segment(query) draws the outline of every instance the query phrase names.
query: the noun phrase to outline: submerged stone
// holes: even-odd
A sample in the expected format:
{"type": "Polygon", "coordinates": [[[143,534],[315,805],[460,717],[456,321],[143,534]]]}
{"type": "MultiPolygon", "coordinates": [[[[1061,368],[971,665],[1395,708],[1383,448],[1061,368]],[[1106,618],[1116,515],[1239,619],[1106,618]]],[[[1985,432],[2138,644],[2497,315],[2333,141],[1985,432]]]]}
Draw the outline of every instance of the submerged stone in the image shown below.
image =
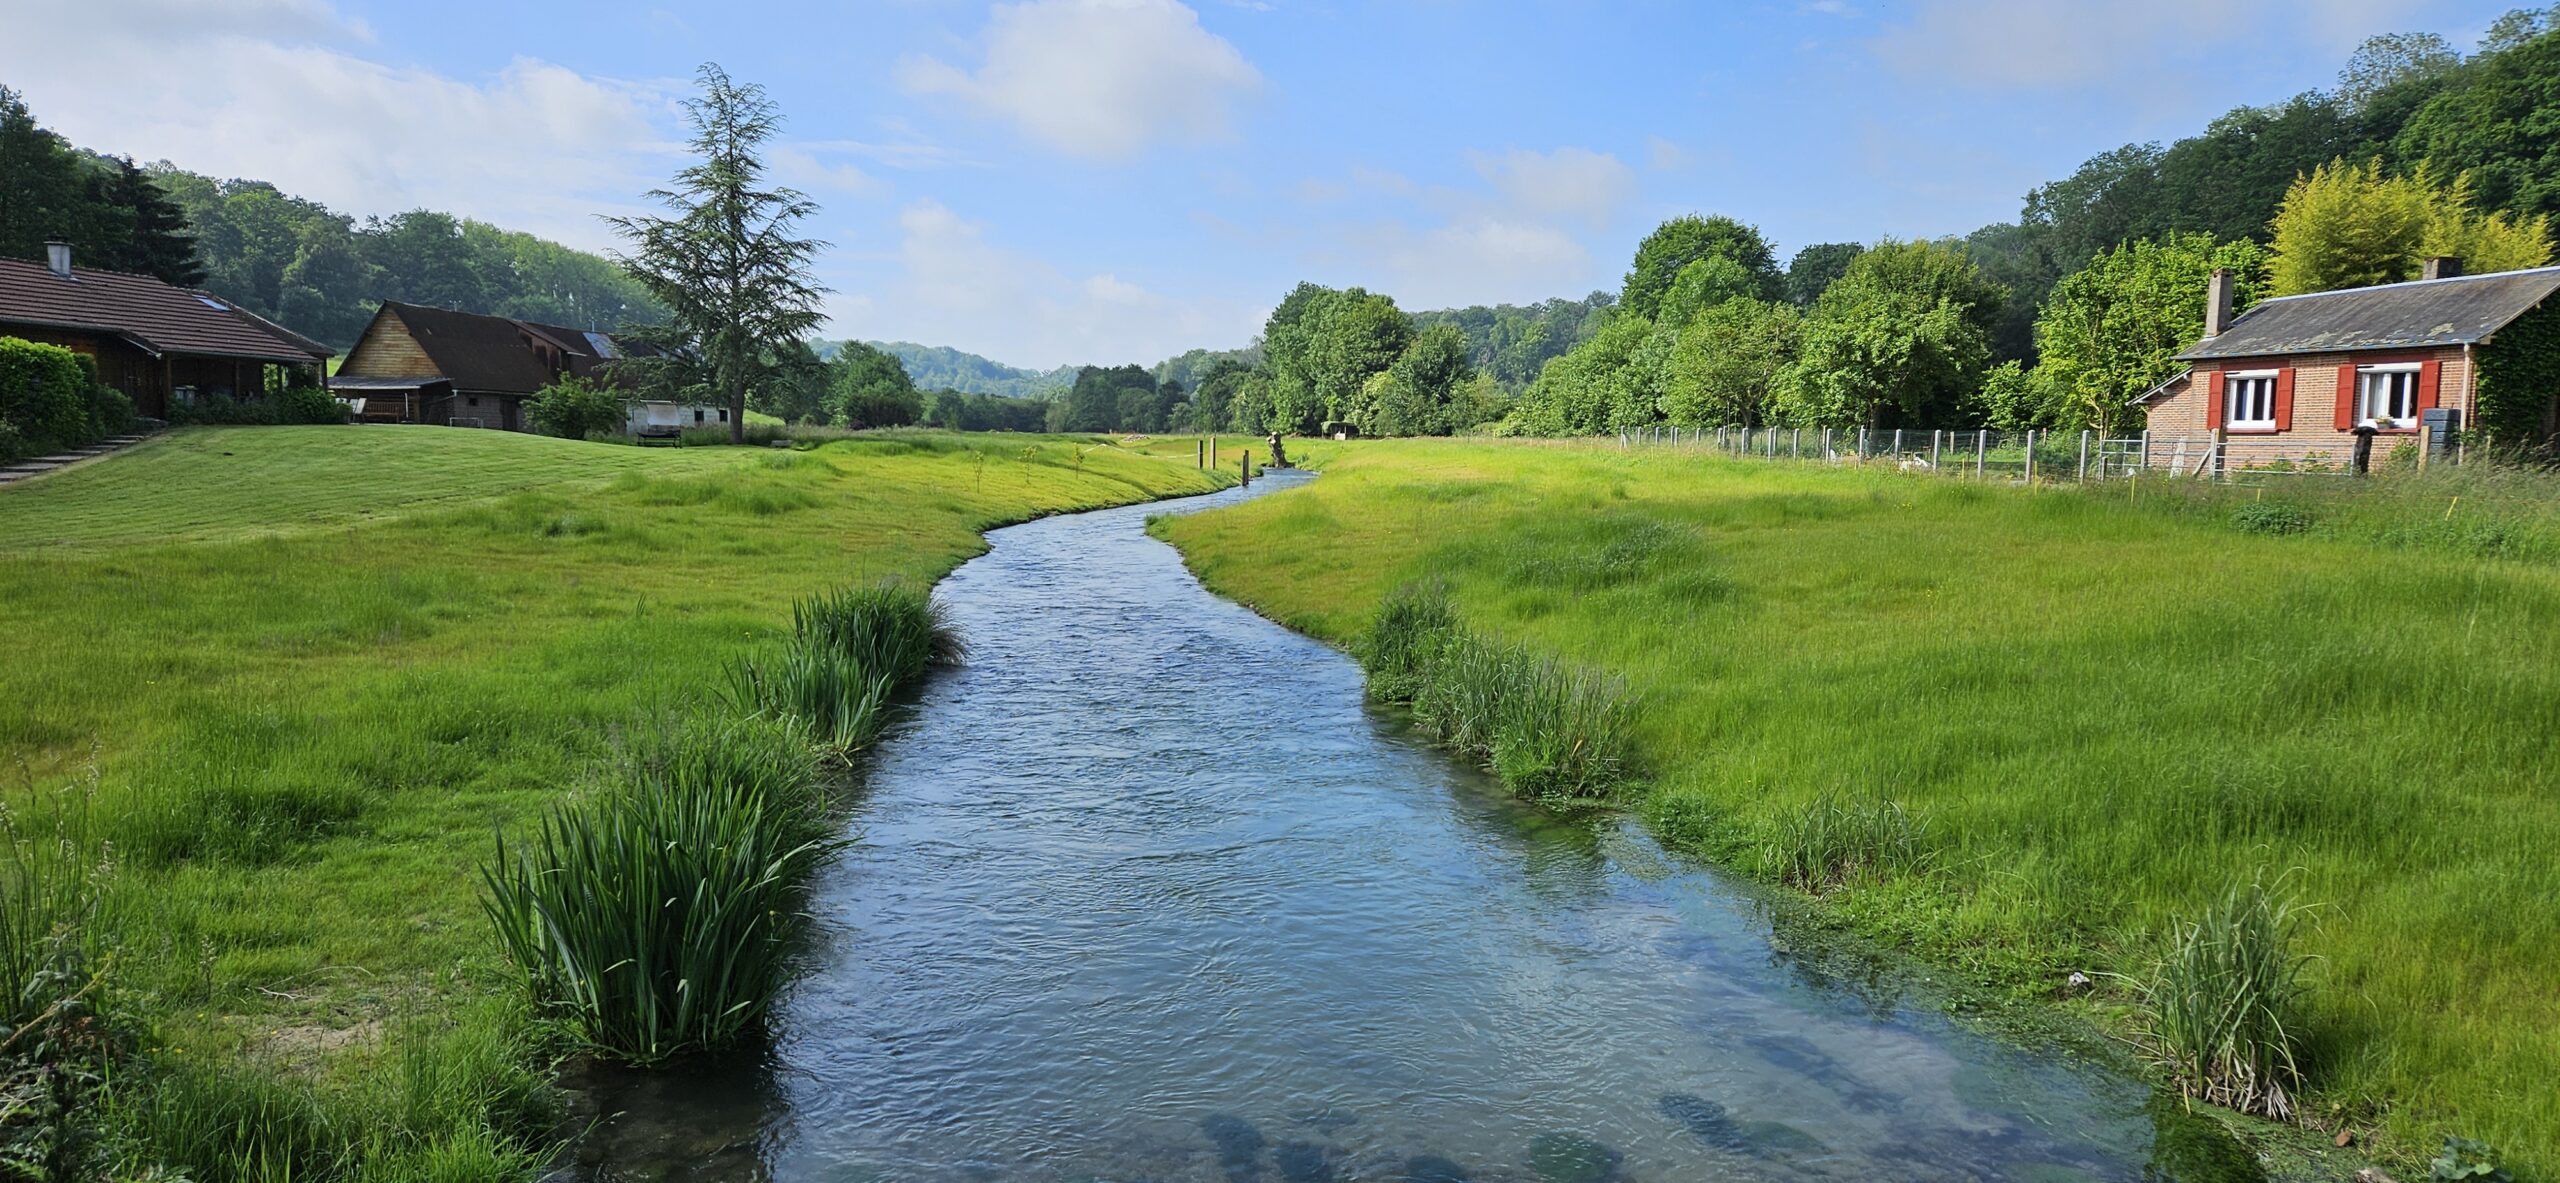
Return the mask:
{"type": "Polygon", "coordinates": [[[1327,1147],[1313,1143],[1294,1141],[1279,1144],[1273,1152],[1280,1177],[1287,1183],[1333,1183],[1337,1176],[1332,1153],[1327,1147]]]}
{"type": "Polygon", "coordinates": [[[1230,1183],[1244,1183],[1259,1177],[1259,1155],[1268,1142],[1256,1126],[1243,1118],[1229,1114],[1215,1114],[1203,1120],[1200,1126],[1216,1149],[1221,1168],[1230,1183]]]}
{"type": "Polygon", "coordinates": [[[1708,1145],[1725,1151],[1740,1152],[1749,1149],[1749,1141],[1742,1130],[1721,1104],[1692,1094],[1670,1093],[1659,1098],[1657,1108],[1666,1116],[1679,1123],[1693,1136],[1708,1145]]]}
{"type": "Polygon", "coordinates": [[[1530,1166],[1545,1183],[1607,1183],[1615,1178],[1622,1156],[1616,1150],[1581,1134],[1557,1132],[1538,1135],[1530,1142],[1530,1166]]]}
{"type": "Polygon", "coordinates": [[[1452,1160],[1436,1155],[1417,1155],[1407,1159],[1402,1183],[1470,1183],[1470,1177],[1464,1168],[1452,1160]]]}
{"type": "Polygon", "coordinates": [[[2192,1110],[2180,1099],[2162,1092],[2148,1105],[2155,1130],[2152,1151],[2144,1172],[2145,1183],[2267,1183],[2266,1173],[2254,1155],[2221,1123],[2192,1110]]]}

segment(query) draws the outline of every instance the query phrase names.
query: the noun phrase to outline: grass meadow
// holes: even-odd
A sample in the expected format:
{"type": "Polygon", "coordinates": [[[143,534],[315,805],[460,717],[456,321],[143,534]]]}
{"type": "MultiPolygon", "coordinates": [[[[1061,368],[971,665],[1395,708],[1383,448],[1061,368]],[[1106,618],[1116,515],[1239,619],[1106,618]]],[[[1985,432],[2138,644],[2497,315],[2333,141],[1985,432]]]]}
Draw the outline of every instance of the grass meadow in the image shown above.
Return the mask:
{"type": "Polygon", "coordinates": [[[98,883],[86,922],[87,965],[104,969],[87,1000],[126,1024],[148,1067],[107,1089],[120,1173],[165,1166],[195,1180],[473,1178],[525,1175],[549,1126],[534,1039],[481,901],[495,833],[529,836],[550,807],[581,795],[641,735],[723,695],[735,659],[790,634],[794,600],[846,585],[932,580],[982,548],[980,530],[1042,514],[1211,490],[1226,480],[1089,439],[912,434],[835,442],[813,450],[632,448],[435,427],[186,429],[117,457],[0,493],[0,799],[12,831],[98,883]]]}
{"type": "Polygon", "coordinates": [[[2550,768],[2560,701],[2560,512],[2546,480],[2471,471],[2326,487],[2022,489],[1919,475],[1721,459],[1691,451],[1574,444],[1411,441],[1309,446],[1323,479],[1301,491],[1156,525],[1211,587],[1306,632],[1355,648],[1384,598],[1418,579],[1442,582],[1467,629],[1625,679],[1634,697],[1633,746],[1647,781],[1623,794],[1675,846],[1819,894],[1818,914],[1901,945],[2021,997],[2061,998],[2073,970],[2100,984],[2069,1003],[2130,1034],[2138,980],[2172,950],[2173,935],[2236,889],[2263,880],[2301,902],[2299,946],[2315,957],[2302,984],[2302,1116],[2326,1128],[2349,1127],[2393,1162],[2414,1164],[2451,1133],[2498,1145],[2525,1179],[2560,1179],[2560,779],[2550,768]]]}

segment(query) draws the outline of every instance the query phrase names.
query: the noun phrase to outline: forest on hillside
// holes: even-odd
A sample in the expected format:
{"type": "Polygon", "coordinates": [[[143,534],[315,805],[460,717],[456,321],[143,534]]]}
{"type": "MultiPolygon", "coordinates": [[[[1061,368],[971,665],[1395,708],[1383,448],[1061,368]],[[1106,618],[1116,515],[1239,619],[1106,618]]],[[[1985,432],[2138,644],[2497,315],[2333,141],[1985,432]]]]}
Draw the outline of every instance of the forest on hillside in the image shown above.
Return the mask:
{"type": "Polygon", "coordinates": [[[0,88],[0,257],[41,258],[46,240],[68,240],[80,265],[145,274],[208,291],[332,346],[350,346],[382,301],[403,301],[589,329],[613,330],[663,316],[642,287],[610,260],[526,234],[424,209],[362,220],[255,179],[217,180],[165,162],[143,165],[79,148],[41,125],[18,93],[0,88]]]}

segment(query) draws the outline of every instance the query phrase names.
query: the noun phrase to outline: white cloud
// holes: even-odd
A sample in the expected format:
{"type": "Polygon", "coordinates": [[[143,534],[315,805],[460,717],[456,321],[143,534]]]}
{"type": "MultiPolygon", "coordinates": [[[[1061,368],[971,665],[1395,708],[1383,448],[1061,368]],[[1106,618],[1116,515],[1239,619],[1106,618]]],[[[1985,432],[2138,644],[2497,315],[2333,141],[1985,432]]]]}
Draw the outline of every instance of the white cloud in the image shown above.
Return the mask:
{"type": "Polygon", "coordinates": [[[1531,215],[1568,217],[1594,226],[1605,225],[1635,192],[1635,173],[1613,155],[1568,146],[1548,153],[1514,149],[1497,156],[1480,152],[1469,153],[1476,170],[1491,183],[1508,207],[1531,215]]]}
{"type": "Polygon", "coordinates": [[[39,119],[85,147],[171,162],[216,177],[253,177],[357,215],[435,207],[592,248],[611,242],[596,213],[630,207],[641,191],[663,179],[665,96],[653,87],[595,78],[524,56],[494,76],[477,82],[367,61],[340,47],[368,35],[321,0],[246,0],[240,3],[191,3],[184,0],[88,0],[82,3],[45,2],[12,16],[10,35],[0,41],[0,75],[25,92],[39,119]],[[205,82],[203,63],[222,62],[218,85],[205,82]]]}
{"type": "Polygon", "coordinates": [[[832,307],[831,333],[879,339],[903,339],[945,344],[1017,365],[1045,368],[1067,363],[1148,364],[1207,343],[1243,344],[1259,328],[1261,310],[1214,299],[1172,299],[1111,272],[1074,277],[1045,262],[990,241],[985,227],[932,200],[909,204],[900,214],[897,273],[878,296],[848,298],[832,307]]]}
{"type": "Polygon", "coordinates": [[[909,58],[899,67],[899,81],[910,94],[952,96],[978,111],[1013,123],[1023,134],[1070,155],[1109,160],[1129,159],[1159,141],[1208,141],[1228,134],[1236,102],[1260,89],[1262,77],[1231,43],[1201,27],[1196,11],[1175,0],[1029,0],[995,6],[983,37],[984,59],[974,72],[928,57],[909,58]]]}
{"type": "Polygon", "coordinates": [[[1369,245],[1388,272],[1389,290],[1405,308],[1424,309],[1482,303],[1531,301],[1575,290],[1592,275],[1593,259],[1587,248],[1570,233],[1538,221],[1484,214],[1421,230],[1393,227],[1374,234],[1369,245]]]}
{"type": "Polygon", "coordinates": [[[2272,0],[2236,5],[2227,0],[2151,0],[2139,4],[2110,0],[1924,0],[1906,21],[1889,26],[1870,43],[1879,58],[1902,75],[1965,88],[2088,89],[2163,85],[2164,75],[2184,76],[2198,65],[2227,64],[2234,50],[2308,47],[2342,54],[2365,35],[2419,12],[2419,0],[2272,0]]]}

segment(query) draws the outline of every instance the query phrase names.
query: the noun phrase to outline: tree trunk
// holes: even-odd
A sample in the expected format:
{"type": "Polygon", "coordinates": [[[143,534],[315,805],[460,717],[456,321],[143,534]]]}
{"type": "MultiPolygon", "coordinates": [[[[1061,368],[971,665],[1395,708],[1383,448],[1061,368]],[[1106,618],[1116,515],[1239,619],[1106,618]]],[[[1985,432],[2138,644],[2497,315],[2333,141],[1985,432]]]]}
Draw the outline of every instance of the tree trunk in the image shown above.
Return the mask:
{"type": "Polygon", "coordinates": [[[746,382],[734,379],[730,383],[728,399],[730,413],[731,441],[734,445],[743,445],[746,408],[746,382]]]}

